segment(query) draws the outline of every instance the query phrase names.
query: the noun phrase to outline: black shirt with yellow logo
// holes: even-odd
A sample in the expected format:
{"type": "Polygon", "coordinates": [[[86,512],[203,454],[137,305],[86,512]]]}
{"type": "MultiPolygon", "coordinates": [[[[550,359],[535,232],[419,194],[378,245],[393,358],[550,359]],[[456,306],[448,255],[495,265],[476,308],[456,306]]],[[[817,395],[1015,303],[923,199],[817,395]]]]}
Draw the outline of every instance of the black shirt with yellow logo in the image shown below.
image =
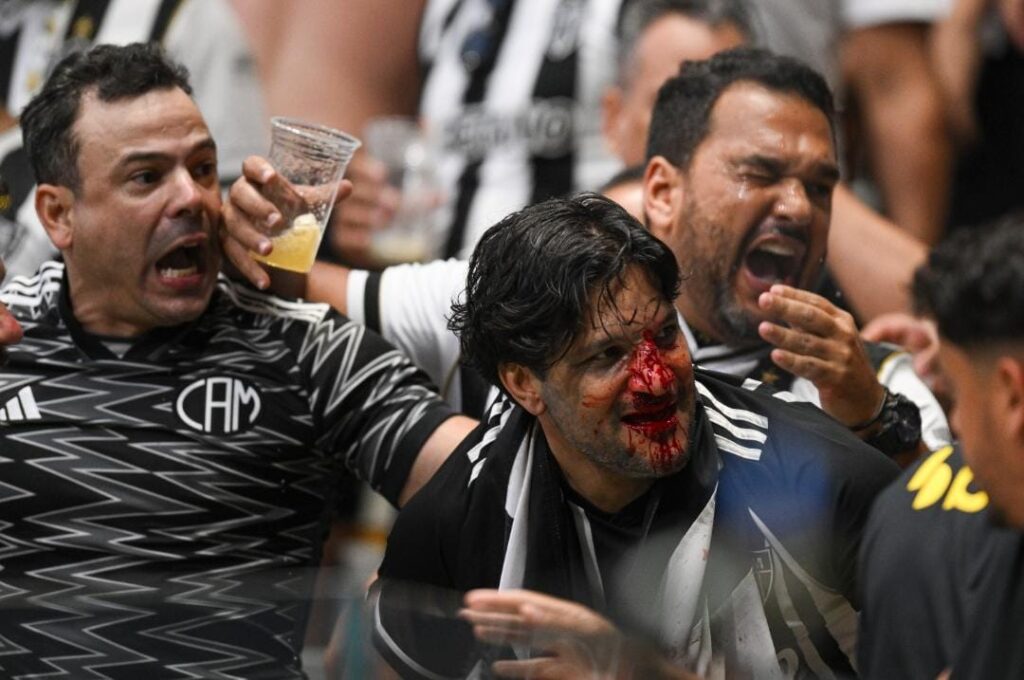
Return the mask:
{"type": "Polygon", "coordinates": [[[989,496],[976,487],[972,471],[965,463],[958,447],[943,447],[909,469],[877,499],[869,520],[861,549],[859,583],[863,593],[858,650],[859,671],[862,677],[895,680],[902,678],[935,678],[952,664],[964,640],[970,617],[991,575],[990,565],[1005,551],[1005,547],[1014,537],[1011,531],[994,526],[988,513],[989,496]]]}

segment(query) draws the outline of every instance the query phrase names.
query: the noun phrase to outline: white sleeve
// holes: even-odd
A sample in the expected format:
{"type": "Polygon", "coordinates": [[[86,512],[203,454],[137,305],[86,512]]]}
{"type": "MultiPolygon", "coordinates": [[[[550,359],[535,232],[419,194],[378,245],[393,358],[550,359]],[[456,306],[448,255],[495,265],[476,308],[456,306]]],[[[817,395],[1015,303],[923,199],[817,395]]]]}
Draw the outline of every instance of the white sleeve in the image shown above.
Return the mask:
{"type": "Polygon", "coordinates": [[[864,28],[888,23],[911,22],[932,23],[945,17],[951,10],[952,0],[842,0],[843,23],[848,28],[864,28]]]}
{"type": "Polygon", "coordinates": [[[403,351],[443,389],[457,365],[460,353],[458,339],[447,327],[452,302],[464,292],[468,264],[464,261],[451,259],[422,264],[399,265],[387,268],[379,276],[379,287],[374,297],[375,286],[370,284],[377,275],[354,271],[349,276],[347,298],[349,316],[355,321],[373,326],[374,317],[379,320],[379,333],[403,351]]]}
{"type": "Polygon", "coordinates": [[[903,394],[918,406],[921,418],[922,439],[929,450],[935,450],[952,443],[952,436],[947,419],[939,403],[925,384],[913,370],[911,354],[899,352],[887,358],[882,364],[878,371],[879,382],[892,392],[903,394]]]}

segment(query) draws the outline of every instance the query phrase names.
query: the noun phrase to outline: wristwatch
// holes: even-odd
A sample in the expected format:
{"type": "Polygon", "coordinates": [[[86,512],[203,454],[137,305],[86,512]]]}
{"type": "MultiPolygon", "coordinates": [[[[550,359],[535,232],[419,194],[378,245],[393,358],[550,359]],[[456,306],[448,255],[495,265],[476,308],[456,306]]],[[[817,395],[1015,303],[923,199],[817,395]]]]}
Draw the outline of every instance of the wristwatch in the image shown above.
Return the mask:
{"type": "Polygon", "coordinates": [[[921,418],[918,406],[904,395],[891,392],[886,388],[883,403],[874,421],[880,424],[876,432],[863,441],[891,457],[917,448],[921,439],[921,418]]]}

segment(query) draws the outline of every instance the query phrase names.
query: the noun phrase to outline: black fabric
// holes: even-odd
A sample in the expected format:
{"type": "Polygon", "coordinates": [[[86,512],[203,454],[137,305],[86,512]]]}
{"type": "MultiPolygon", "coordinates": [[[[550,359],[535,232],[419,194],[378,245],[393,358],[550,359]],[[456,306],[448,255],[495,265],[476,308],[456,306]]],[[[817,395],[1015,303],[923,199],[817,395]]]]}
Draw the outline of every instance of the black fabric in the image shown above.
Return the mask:
{"type": "MultiPolygon", "coordinates": [[[[490,0],[494,13],[489,26],[485,27],[493,47],[485,56],[484,60],[473,69],[463,99],[464,104],[477,104],[483,101],[490,76],[509,25],[513,9],[515,4],[514,0],[490,0]]],[[[467,164],[458,180],[458,193],[453,220],[442,255],[444,257],[456,257],[460,251],[473,197],[480,180],[479,174],[483,161],[475,161],[467,164]]]]}
{"type": "MultiPolygon", "coordinates": [[[[811,405],[784,402],[769,395],[767,390],[742,390],[734,379],[698,371],[698,380],[715,401],[701,400],[689,466],[658,484],[661,503],[651,521],[652,527],[669,528],[670,539],[653,542],[637,561],[646,571],[638,578],[604,584],[612,602],[631,602],[631,611],[617,619],[647,629],[652,622],[640,621],[666,565],[666,556],[694,517],[695,488],[711,489],[718,480],[717,505],[705,587],[712,613],[722,604],[747,572],[758,571],[766,615],[778,650],[788,649],[798,662],[794,677],[811,677],[782,608],[786,600],[772,588],[790,577],[754,517],[768,526],[772,535],[798,563],[802,581],[789,589],[798,591],[806,577],[855,602],[855,561],[868,508],[876,493],[897,476],[896,466],[811,405]],[[733,455],[719,448],[729,435],[704,414],[709,408],[721,413],[753,413],[767,419],[767,438],[756,459],[733,455]]],[[[426,641],[418,634],[425,622],[409,616],[409,604],[390,600],[389,583],[415,582],[458,593],[474,588],[498,586],[512,521],[504,506],[516,453],[535,422],[526,412],[514,407],[501,429],[494,430],[501,416],[481,425],[402,512],[394,525],[381,569],[381,615],[392,642],[416,660],[426,641]]],[[[531,523],[525,586],[594,606],[602,599],[590,589],[581,560],[579,542],[554,458],[546,453],[535,458],[531,477],[529,518],[543,517],[543,521],[531,523]]],[[[427,669],[447,676],[463,673],[491,652],[471,642],[464,623],[452,621],[451,645],[438,655],[434,633],[429,635],[430,659],[443,658],[446,665],[427,669]]],[[[799,616],[810,622],[817,650],[840,676],[852,671],[849,662],[841,659],[810,594],[796,595],[799,616]]],[[[633,540],[606,534],[596,541],[606,550],[633,540]]],[[[399,667],[407,677],[421,677],[408,664],[399,667]]],[[[626,524],[635,527],[637,508],[631,508],[626,524]]],[[[408,588],[393,591],[397,598],[409,598],[408,588]]],[[[598,516],[597,526],[616,519],[598,516]]],[[[388,653],[379,633],[375,642],[388,653]]],[[[646,512],[650,498],[641,500],[646,512]]]]}
{"type": "Polygon", "coordinates": [[[860,583],[864,605],[861,616],[858,655],[862,676],[873,679],[934,678],[951,664],[967,630],[966,617],[977,603],[980,589],[1012,532],[992,526],[987,513],[987,497],[972,483],[962,483],[973,478],[958,449],[947,448],[931,454],[904,472],[878,499],[869,520],[860,557],[860,583]]]}
{"type": "Polygon", "coordinates": [[[1018,531],[1013,541],[1004,546],[998,559],[993,559],[989,566],[991,576],[979,595],[979,603],[969,619],[966,638],[955,663],[951,680],[1018,680],[1024,677],[1024,645],[1021,640],[1024,633],[1024,538],[1018,531]]]}
{"type": "Polygon", "coordinates": [[[0,97],[2,101],[0,104],[6,109],[8,105],[7,99],[9,95],[13,73],[14,60],[21,32],[20,27],[6,36],[0,35],[0,62],[3,66],[0,70],[0,97]]]}
{"type": "Polygon", "coordinates": [[[161,0],[157,13],[148,37],[148,41],[153,42],[162,42],[179,8],[183,4],[184,0],[161,0]]]}
{"type": "MultiPolygon", "coordinates": [[[[534,175],[533,188],[530,204],[571,193],[574,185],[573,170],[575,163],[575,154],[573,149],[567,147],[556,154],[534,155],[531,159],[531,168],[534,175]]],[[[534,100],[554,100],[561,98],[570,101],[576,99],[579,53],[578,49],[572,49],[568,54],[554,53],[549,49],[545,56],[538,74],[533,93],[534,100]]],[[[562,2],[557,11],[582,11],[575,3],[562,2]]],[[[570,116],[563,123],[570,126],[576,124],[570,116]]],[[[576,139],[581,136],[574,134],[568,134],[563,138],[576,139]]]]}
{"type": "Polygon", "coordinates": [[[1008,44],[1000,53],[986,56],[982,64],[975,97],[975,110],[978,126],[978,137],[971,146],[961,153],[955,164],[948,221],[949,229],[975,226],[1024,207],[1024,122],[1024,55],[1008,44]]]}
{"type": "Polygon", "coordinates": [[[3,556],[0,678],[53,674],[71,678],[303,678],[299,654],[327,520],[342,474],[354,473],[394,502],[423,443],[451,412],[429,389],[429,379],[380,338],[323,306],[287,301],[221,280],[206,311],[193,323],[155,330],[133,341],[124,359],[118,359],[75,320],[64,289],[63,266],[48,262],[36,279],[11,282],[2,297],[25,331],[0,382],[0,545],[19,547],[3,556]]]}
{"type": "Polygon", "coordinates": [[[91,42],[97,33],[110,4],[110,0],[78,0],[67,26],[65,34],[65,40],[83,41],[91,42]],[[83,29],[89,29],[87,34],[83,29]]]}
{"type": "Polygon", "coordinates": [[[380,296],[381,276],[381,272],[370,272],[367,277],[364,296],[364,313],[366,325],[378,333],[382,333],[380,309],[380,296]]]}

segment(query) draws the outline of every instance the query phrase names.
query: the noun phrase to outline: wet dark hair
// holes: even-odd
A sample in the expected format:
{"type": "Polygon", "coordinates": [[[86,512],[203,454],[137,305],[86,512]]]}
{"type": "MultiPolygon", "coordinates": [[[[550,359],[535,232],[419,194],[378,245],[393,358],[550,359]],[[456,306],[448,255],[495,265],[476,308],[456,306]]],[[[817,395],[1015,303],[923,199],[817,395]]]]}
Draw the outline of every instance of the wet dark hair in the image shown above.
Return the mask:
{"type": "Polygon", "coordinates": [[[723,26],[732,25],[748,39],[751,35],[751,22],[746,10],[739,0],[627,0],[616,25],[617,49],[617,73],[620,86],[626,86],[628,79],[626,75],[636,44],[650,25],[666,16],[679,15],[707,25],[710,29],[717,29],[723,26]]]}
{"type": "Polygon", "coordinates": [[[544,379],[549,368],[563,356],[589,320],[603,305],[612,303],[629,269],[638,266],[667,303],[673,302],[679,290],[679,267],[671,251],[616,203],[596,194],[582,194],[573,198],[548,200],[507,216],[487,231],[477,245],[470,260],[465,303],[455,303],[448,327],[459,335],[463,359],[495,385],[501,386],[498,371],[501,364],[518,363],[544,379]]]}
{"type": "Polygon", "coordinates": [[[958,345],[967,346],[1004,342],[1024,342],[1024,213],[1017,213],[984,226],[959,230],[935,247],[928,259],[915,273],[912,286],[915,306],[919,312],[935,318],[940,335],[958,345]]]}
{"type": "Polygon", "coordinates": [[[821,111],[828,120],[835,141],[835,115],[832,94],[824,78],[809,66],[794,58],[778,55],[764,49],[739,47],[716,54],[707,60],[684,62],[678,75],[668,81],[660,88],[652,116],[648,137],[646,159],[661,155],[678,168],[687,167],[698,146],[708,134],[712,109],[720,96],[731,86],[740,82],[750,82],[771,90],[800,97],[821,111]]]}
{"type": "Polygon", "coordinates": [[[74,136],[73,127],[78,117],[82,98],[87,91],[94,92],[101,101],[110,102],[142,95],[157,89],[179,88],[191,96],[192,92],[186,68],[169,59],[158,45],[147,43],[135,43],[123,46],[100,45],[84,52],[72,53],[58,63],[41,90],[23,110],[20,120],[25,145],[37,182],[65,186],[77,191],[81,180],[77,165],[80,142],[74,136]]]}

